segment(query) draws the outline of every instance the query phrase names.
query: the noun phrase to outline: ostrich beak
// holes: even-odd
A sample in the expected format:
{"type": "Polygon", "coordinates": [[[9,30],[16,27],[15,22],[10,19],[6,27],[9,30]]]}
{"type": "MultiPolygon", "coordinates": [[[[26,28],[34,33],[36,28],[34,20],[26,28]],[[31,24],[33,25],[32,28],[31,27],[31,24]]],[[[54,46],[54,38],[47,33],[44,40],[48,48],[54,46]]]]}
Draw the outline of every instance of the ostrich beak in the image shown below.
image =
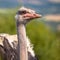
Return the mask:
{"type": "Polygon", "coordinates": [[[34,16],[32,17],[37,18],[41,18],[43,16],[41,15],[36,13],[32,15],[34,16]]]}
{"type": "Polygon", "coordinates": [[[42,15],[35,13],[27,13],[22,16],[25,17],[25,19],[29,20],[30,19],[41,18],[42,16],[42,15]]]}

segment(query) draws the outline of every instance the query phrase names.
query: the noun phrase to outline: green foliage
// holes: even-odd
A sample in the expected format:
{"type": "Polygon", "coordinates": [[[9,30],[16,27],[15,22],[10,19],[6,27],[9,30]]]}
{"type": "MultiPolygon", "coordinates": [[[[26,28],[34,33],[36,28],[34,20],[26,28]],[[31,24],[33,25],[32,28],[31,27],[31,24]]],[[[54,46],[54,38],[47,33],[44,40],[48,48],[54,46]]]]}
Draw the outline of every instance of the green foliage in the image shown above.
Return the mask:
{"type": "MultiPolygon", "coordinates": [[[[58,39],[59,33],[55,33],[53,32],[48,28],[47,28],[45,24],[41,21],[39,21],[43,19],[37,19],[32,21],[26,25],[27,36],[30,38],[31,42],[32,44],[33,42],[34,49],[36,56],[38,59],[39,60],[60,60],[60,40],[58,39]],[[56,35],[57,35],[57,36],[56,37],[56,35]]],[[[16,10],[13,9],[9,10],[3,10],[7,13],[4,13],[0,12],[0,33],[7,33],[12,34],[16,34],[16,29],[15,18],[14,18],[16,10]],[[11,11],[13,10],[13,12],[11,11]]],[[[1,10],[0,9],[0,11],[1,11],[1,10]]],[[[1,59],[0,58],[0,60],[1,60],[1,59]]]]}
{"type": "Polygon", "coordinates": [[[35,51],[36,55],[37,56],[38,60],[59,60],[60,59],[60,53],[57,51],[60,50],[60,48],[59,48],[59,43],[60,43],[60,41],[58,41],[56,40],[56,35],[53,34],[52,31],[46,28],[45,24],[41,22],[38,21],[33,21],[31,22],[27,25],[27,34],[29,37],[31,41],[34,44],[34,51],[35,51]],[[59,43],[58,42],[59,42],[59,43]],[[58,44],[58,45],[57,44],[58,44]],[[57,47],[58,47],[58,48],[57,47]]]}
{"type": "MultiPolygon", "coordinates": [[[[12,10],[10,11],[8,10],[4,11],[8,13],[0,13],[0,33],[8,33],[12,34],[16,33],[16,29],[15,22],[15,17],[14,19],[15,14],[16,13],[12,12],[12,10]]],[[[13,10],[13,11],[14,11],[15,10],[13,10]]]]}

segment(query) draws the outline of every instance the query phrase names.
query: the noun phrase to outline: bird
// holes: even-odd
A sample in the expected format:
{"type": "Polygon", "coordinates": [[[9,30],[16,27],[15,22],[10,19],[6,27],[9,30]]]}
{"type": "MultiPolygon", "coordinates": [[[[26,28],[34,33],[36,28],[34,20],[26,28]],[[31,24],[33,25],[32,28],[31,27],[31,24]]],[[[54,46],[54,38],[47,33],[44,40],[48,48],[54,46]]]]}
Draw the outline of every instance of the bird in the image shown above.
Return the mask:
{"type": "MultiPolygon", "coordinates": [[[[16,27],[17,27],[17,37],[18,37],[18,55],[19,57],[18,57],[18,60],[29,60],[28,58],[28,53],[27,53],[27,45],[26,45],[27,43],[26,43],[27,38],[26,38],[26,30],[25,28],[27,23],[33,20],[33,19],[36,19],[36,18],[41,18],[41,15],[40,14],[38,14],[33,10],[28,8],[22,7],[18,10],[18,12],[16,13],[15,19],[16,19],[16,27]],[[24,57],[23,56],[24,56],[24,57]],[[22,57],[23,57],[23,58],[22,57]]],[[[30,60],[35,60],[35,59],[30,59],[30,60]]],[[[31,57],[30,57],[31,58],[31,57]]]]}
{"type": "MultiPolygon", "coordinates": [[[[10,57],[13,57],[11,58],[13,60],[13,59],[16,60],[18,58],[18,60],[22,59],[21,60],[38,60],[36,58],[33,50],[33,45],[30,43],[30,39],[26,36],[26,30],[25,30],[26,24],[32,20],[36,18],[41,18],[41,15],[36,13],[34,10],[28,8],[22,7],[18,10],[18,12],[16,13],[15,19],[16,19],[16,28],[17,28],[17,35],[9,35],[9,34],[0,34],[0,38],[1,38],[0,48],[2,49],[1,51],[3,50],[5,52],[4,54],[6,53],[7,54],[7,56],[9,55],[10,57]],[[16,49],[18,50],[18,55],[20,56],[20,58],[17,57],[16,53],[17,54],[16,51],[15,51],[16,49]],[[6,52],[8,51],[8,52],[10,52],[10,55],[7,53],[6,52]],[[18,42],[17,42],[17,39],[18,39],[18,42]],[[11,53],[12,53],[12,56],[11,56],[11,53]],[[21,51],[19,52],[19,50],[21,51]],[[23,58],[21,58],[22,56],[23,58]],[[8,49],[6,50],[6,49],[8,49]],[[32,46],[31,45],[32,45],[32,46]],[[18,49],[17,48],[18,48],[18,49]],[[11,50],[11,51],[10,50],[11,50]]],[[[7,58],[7,60],[10,58],[7,58]]],[[[5,59],[5,58],[4,58],[5,59]]]]}

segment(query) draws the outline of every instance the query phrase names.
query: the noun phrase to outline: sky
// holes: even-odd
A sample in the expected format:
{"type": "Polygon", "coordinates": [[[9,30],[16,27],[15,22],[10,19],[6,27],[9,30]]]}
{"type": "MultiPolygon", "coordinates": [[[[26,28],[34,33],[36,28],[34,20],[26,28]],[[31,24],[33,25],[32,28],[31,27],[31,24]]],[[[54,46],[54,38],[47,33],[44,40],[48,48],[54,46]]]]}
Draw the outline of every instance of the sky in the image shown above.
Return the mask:
{"type": "MultiPolygon", "coordinates": [[[[37,4],[42,4],[47,2],[56,3],[60,3],[60,0],[22,0],[23,4],[24,3],[36,4],[39,5],[37,4]]],[[[17,0],[19,1],[21,0],[17,0]]]]}
{"type": "Polygon", "coordinates": [[[9,2],[13,3],[11,2],[15,3],[13,2],[18,3],[27,4],[28,3],[29,4],[40,5],[44,4],[48,2],[53,3],[60,3],[60,0],[0,0],[0,2],[6,2],[4,3],[9,2]]]}
{"type": "Polygon", "coordinates": [[[47,0],[50,2],[56,3],[60,3],[60,0],[47,0]]]}
{"type": "Polygon", "coordinates": [[[53,12],[55,13],[56,12],[60,13],[59,10],[60,12],[59,4],[60,6],[60,0],[0,0],[0,9],[1,7],[4,8],[8,8],[6,7],[10,8],[24,5],[26,7],[30,8],[30,7],[36,10],[36,11],[40,10],[38,11],[43,13],[44,10],[46,12],[43,14],[48,13],[50,12],[48,11],[52,11],[50,13],[53,12]],[[47,9],[47,10],[46,11],[46,9],[47,9]]]}

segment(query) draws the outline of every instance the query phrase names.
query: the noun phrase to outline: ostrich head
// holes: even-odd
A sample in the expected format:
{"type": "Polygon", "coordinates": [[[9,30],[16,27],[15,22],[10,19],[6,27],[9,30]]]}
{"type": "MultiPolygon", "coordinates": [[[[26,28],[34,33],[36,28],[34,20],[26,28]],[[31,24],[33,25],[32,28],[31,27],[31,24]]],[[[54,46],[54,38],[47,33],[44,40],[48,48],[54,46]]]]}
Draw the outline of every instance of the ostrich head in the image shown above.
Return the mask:
{"type": "Polygon", "coordinates": [[[26,23],[32,20],[33,19],[42,17],[41,16],[41,15],[36,13],[35,11],[24,7],[21,7],[18,11],[15,17],[17,21],[18,19],[19,22],[26,23]]]}

